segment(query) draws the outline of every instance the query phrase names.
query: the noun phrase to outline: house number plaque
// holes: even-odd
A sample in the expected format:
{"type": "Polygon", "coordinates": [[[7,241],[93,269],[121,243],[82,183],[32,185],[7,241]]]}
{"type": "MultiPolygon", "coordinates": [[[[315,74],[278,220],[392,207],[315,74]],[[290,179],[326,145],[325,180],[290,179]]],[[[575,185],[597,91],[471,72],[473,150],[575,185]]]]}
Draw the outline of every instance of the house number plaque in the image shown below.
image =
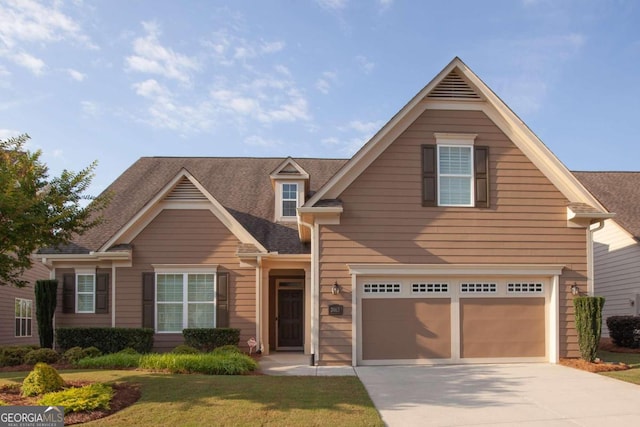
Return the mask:
{"type": "Polygon", "coordinates": [[[329,315],[343,315],[343,305],[335,304],[331,304],[333,305],[329,305],[329,315]]]}

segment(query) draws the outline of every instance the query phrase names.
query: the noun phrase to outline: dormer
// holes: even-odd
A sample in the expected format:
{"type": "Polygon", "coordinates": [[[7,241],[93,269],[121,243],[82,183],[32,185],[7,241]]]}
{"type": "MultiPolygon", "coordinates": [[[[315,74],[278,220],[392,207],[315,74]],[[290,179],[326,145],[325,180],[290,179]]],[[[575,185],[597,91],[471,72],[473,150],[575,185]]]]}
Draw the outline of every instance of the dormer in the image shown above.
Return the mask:
{"type": "Polygon", "coordinates": [[[293,222],[297,221],[297,208],[301,206],[305,203],[305,196],[309,181],[309,174],[294,160],[288,156],[270,175],[275,194],[275,206],[274,213],[276,222],[293,222]]]}

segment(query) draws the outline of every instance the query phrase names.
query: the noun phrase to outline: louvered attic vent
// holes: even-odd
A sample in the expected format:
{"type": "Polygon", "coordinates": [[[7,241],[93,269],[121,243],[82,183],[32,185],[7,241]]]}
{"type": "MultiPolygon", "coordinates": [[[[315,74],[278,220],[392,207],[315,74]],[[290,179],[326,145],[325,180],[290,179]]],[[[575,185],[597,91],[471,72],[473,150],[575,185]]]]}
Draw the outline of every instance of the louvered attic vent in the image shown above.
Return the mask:
{"type": "Polygon", "coordinates": [[[206,201],[208,200],[204,194],[187,178],[183,177],[168,195],[163,199],[166,201],[206,201]]]}
{"type": "Polygon", "coordinates": [[[464,100],[477,99],[482,99],[467,82],[460,75],[456,70],[452,70],[428,95],[428,98],[443,99],[460,99],[464,100]]]}

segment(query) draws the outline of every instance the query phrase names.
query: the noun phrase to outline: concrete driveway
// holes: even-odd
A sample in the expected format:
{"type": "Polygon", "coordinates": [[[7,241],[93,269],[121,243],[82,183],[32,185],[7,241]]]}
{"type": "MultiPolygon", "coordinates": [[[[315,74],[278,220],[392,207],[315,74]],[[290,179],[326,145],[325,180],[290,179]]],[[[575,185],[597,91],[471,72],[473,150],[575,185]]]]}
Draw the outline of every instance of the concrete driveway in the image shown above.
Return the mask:
{"type": "Polygon", "coordinates": [[[357,367],[356,372],[366,388],[386,424],[390,426],[496,426],[640,426],[640,386],[558,365],[542,364],[499,364],[494,365],[416,366],[397,366],[357,367]]]}

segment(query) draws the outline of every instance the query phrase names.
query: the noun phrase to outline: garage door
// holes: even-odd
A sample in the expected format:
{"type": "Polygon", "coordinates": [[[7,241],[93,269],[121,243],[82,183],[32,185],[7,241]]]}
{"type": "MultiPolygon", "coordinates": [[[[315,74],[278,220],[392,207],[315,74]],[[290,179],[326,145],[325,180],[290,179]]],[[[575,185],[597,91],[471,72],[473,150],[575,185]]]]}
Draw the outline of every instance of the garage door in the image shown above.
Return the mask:
{"type": "Polygon", "coordinates": [[[357,364],[451,363],[505,361],[545,361],[548,354],[548,278],[503,278],[480,277],[472,279],[463,277],[386,277],[368,278],[356,278],[357,294],[357,364]]]}

